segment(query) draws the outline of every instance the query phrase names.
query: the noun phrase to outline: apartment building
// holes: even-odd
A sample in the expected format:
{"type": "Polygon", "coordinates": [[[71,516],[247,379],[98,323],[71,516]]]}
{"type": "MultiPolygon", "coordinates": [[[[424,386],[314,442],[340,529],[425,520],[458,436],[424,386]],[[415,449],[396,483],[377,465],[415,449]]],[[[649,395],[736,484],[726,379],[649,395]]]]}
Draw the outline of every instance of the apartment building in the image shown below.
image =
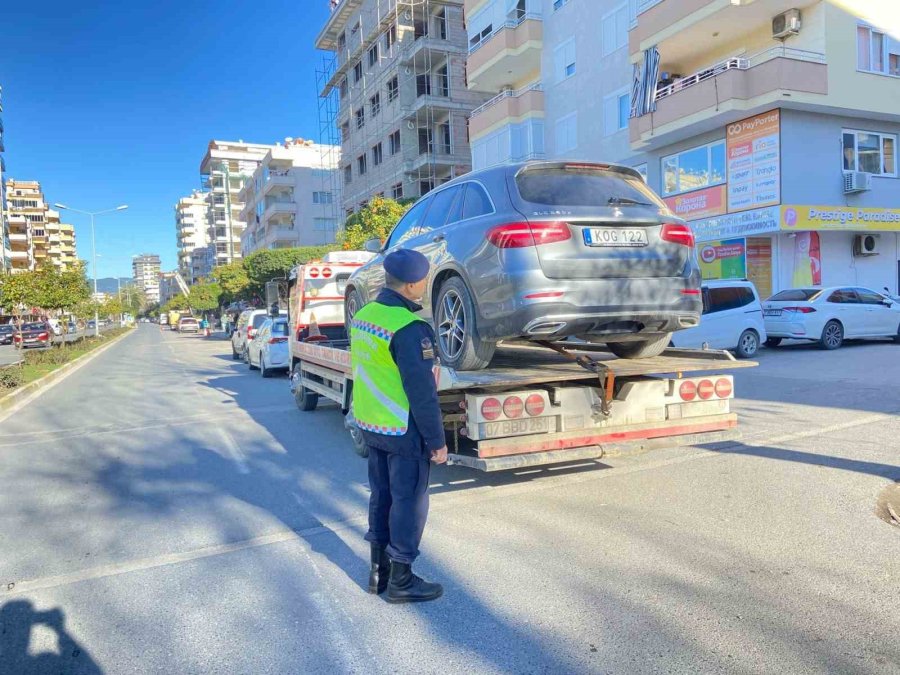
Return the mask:
{"type": "Polygon", "coordinates": [[[338,226],[339,184],[336,173],[340,164],[340,148],[319,145],[307,140],[287,138],[283,145],[277,144],[270,149],[250,179],[246,181],[238,197],[245,204],[240,218],[248,224],[242,236],[242,249],[245,255],[257,250],[328,244],[335,241],[338,226]]]}
{"type": "Polygon", "coordinates": [[[178,252],[178,268],[187,283],[192,285],[209,274],[209,270],[200,270],[204,273],[200,276],[194,276],[192,264],[192,253],[197,249],[205,249],[210,243],[208,219],[208,213],[211,194],[198,191],[193,191],[190,195],[180,198],[174,208],[177,246],[178,252]]]}
{"type": "MultiPolygon", "coordinates": [[[[648,181],[675,213],[689,220],[699,241],[699,259],[706,277],[749,277],[764,295],[793,286],[846,284],[896,292],[900,283],[900,190],[897,162],[897,146],[900,130],[900,28],[886,16],[854,14],[847,3],[777,0],[737,1],[664,0],[642,2],[627,41],[637,77],[634,115],[629,122],[630,160],[644,162],[648,181]]],[[[886,3],[869,3],[869,7],[889,13],[886,3]]]]}
{"type": "Polygon", "coordinates": [[[198,282],[199,280],[208,278],[216,264],[216,251],[215,244],[208,244],[207,246],[195,249],[190,252],[190,256],[188,273],[185,277],[186,281],[191,285],[198,282]]]}
{"type": "Polygon", "coordinates": [[[467,38],[463,18],[463,0],[343,0],[332,4],[332,13],[316,39],[316,47],[334,53],[334,68],[325,81],[321,96],[338,96],[336,119],[325,121],[340,129],[341,151],[342,210],[346,218],[375,195],[397,198],[416,198],[443,183],[472,169],[467,124],[468,115],[489,97],[466,86],[465,67],[467,38]]]}
{"type": "Polygon", "coordinates": [[[135,284],[143,291],[149,303],[160,303],[160,282],[159,277],[161,265],[159,255],[155,254],[141,254],[132,257],[133,276],[135,284]]]}
{"type": "Polygon", "coordinates": [[[254,172],[271,147],[270,145],[246,143],[242,141],[227,141],[211,140],[200,166],[200,171],[204,184],[204,188],[209,190],[208,198],[207,221],[209,241],[215,246],[214,266],[230,263],[242,257],[241,236],[247,224],[240,217],[244,207],[238,196],[244,183],[254,172]]]}
{"type": "Polygon", "coordinates": [[[171,299],[177,295],[181,294],[181,290],[176,280],[174,271],[172,272],[159,272],[158,278],[159,282],[159,305],[165,305],[171,299]]]}
{"type": "Polygon", "coordinates": [[[4,142],[4,130],[2,118],[3,107],[2,104],[2,86],[0,86],[0,274],[8,273],[12,265],[12,252],[6,215],[5,210],[5,182],[4,175],[6,172],[6,168],[4,156],[5,147],[4,142]]]}
{"type": "Polygon", "coordinates": [[[629,22],[638,8],[635,1],[609,0],[466,0],[465,9],[468,43],[467,86],[495,95],[473,111],[469,123],[473,168],[478,169],[502,163],[551,158],[621,161],[630,156],[628,129],[632,69],[627,48],[629,22]]]}
{"type": "Polygon", "coordinates": [[[7,236],[9,249],[9,269],[13,272],[35,269],[48,262],[61,270],[71,267],[77,260],[74,226],[60,222],[59,211],[49,208],[39,182],[8,179],[5,183],[5,207],[3,211],[8,228],[7,236]]]}

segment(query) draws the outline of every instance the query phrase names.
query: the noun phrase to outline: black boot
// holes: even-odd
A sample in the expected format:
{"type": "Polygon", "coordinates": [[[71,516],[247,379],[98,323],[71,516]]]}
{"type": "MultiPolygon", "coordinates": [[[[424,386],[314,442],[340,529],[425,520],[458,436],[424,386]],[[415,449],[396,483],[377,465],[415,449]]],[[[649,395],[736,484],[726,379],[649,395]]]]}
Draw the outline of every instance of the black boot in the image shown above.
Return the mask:
{"type": "Polygon", "coordinates": [[[392,560],[390,564],[390,579],[387,590],[386,600],[390,603],[424,602],[439,598],[443,592],[442,585],[423,580],[412,572],[410,564],[396,562],[392,560]]]}
{"type": "Polygon", "coordinates": [[[371,543],[371,563],[368,592],[374,594],[380,594],[384,592],[388,586],[390,571],[390,561],[386,553],[385,546],[374,543],[371,543]]]}

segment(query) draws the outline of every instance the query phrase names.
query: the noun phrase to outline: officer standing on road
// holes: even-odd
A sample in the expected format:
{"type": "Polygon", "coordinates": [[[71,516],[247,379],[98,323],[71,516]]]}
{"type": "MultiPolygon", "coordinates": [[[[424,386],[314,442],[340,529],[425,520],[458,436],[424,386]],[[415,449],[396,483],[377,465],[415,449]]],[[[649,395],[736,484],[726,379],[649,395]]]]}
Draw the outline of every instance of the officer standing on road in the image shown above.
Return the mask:
{"type": "Polygon", "coordinates": [[[376,299],[359,310],[352,320],[351,330],[353,377],[353,413],[369,451],[369,481],[370,485],[369,530],[364,538],[371,543],[371,568],[368,592],[381,593],[387,590],[386,599],[392,603],[429,601],[442,596],[442,585],[424,580],[412,573],[411,567],[419,552],[419,546],[427,518],[430,463],[446,463],[447,450],[433,369],[435,356],[434,334],[430,325],[413,313],[423,309],[418,303],[424,295],[430,264],[423,254],[410,250],[397,250],[384,259],[385,286],[376,299]]]}

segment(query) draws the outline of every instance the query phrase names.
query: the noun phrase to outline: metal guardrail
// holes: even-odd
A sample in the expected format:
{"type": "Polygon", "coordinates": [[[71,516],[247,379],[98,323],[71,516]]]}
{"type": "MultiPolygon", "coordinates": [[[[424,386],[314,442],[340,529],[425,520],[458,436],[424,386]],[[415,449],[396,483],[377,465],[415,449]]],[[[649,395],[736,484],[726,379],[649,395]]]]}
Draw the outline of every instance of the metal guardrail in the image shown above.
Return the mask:
{"type": "Polygon", "coordinates": [[[769,49],[749,57],[734,57],[708,66],[688,76],[680,78],[671,84],[661,88],[657,88],[655,98],[658,101],[671,95],[705,81],[729,70],[746,70],[776,58],[786,58],[803,61],[819,63],[825,63],[825,54],[781,46],[769,49]]]}
{"type": "Polygon", "coordinates": [[[468,53],[470,55],[478,51],[482,46],[488,42],[501,31],[509,29],[514,29],[520,25],[525,21],[530,20],[534,20],[543,21],[542,15],[538,13],[527,13],[517,19],[506,21],[484,38],[480,40],[477,44],[469,46],[468,53]]]}
{"type": "Polygon", "coordinates": [[[492,98],[471,112],[470,116],[473,117],[483,112],[496,105],[506,98],[517,98],[530,91],[543,91],[542,83],[535,83],[517,90],[506,90],[492,98]]]}

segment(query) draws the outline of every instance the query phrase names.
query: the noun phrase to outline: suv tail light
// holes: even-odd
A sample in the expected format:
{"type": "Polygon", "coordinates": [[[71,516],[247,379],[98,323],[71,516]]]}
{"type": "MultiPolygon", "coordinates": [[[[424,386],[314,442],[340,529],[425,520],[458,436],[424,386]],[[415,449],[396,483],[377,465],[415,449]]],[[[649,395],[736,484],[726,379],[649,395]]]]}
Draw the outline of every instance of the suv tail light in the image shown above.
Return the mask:
{"type": "Polygon", "coordinates": [[[248,339],[252,339],[255,335],[256,331],[253,327],[248,327],[247,331],[247,335],[248,339]]]}
{"type": "Polygon", "coordinates": [[[269,344],[275,344],[280,343],[287,342],[288,338],[283,336],[279,336],[281,337],[271,337],[268,341],[269,344]]]}
{"type": "Polygon", "coordinates": [[[525,222],[510,223],[496,226],[488,231],[487,237],[490,242],[501,249],[514,248],[521,248],[565,241],[571,238],[571,230],[566,222],[557,221],[531,223],[525,222]]]}
{"type": "Polygon", "coordinates": [[[796,306],[794,307],[784,307],[782,311],[788,311],[797,312],[805,314],[816,312],[815,308],[807,306],[796,306]]]}
{"type": "Polygon", "coordinates": [[[38,339],[43,340],[45,340],[49,339],[49,334],[45,332],[43,332],[38,335],[38,339]]]}
{"type": "Polygon", "coordinates": [[[661,226],[660,238],[665,241],[693,248],[695,244],[695,239],[693,233],[687,225],[676,223],[666,223],[661,226]]]}

